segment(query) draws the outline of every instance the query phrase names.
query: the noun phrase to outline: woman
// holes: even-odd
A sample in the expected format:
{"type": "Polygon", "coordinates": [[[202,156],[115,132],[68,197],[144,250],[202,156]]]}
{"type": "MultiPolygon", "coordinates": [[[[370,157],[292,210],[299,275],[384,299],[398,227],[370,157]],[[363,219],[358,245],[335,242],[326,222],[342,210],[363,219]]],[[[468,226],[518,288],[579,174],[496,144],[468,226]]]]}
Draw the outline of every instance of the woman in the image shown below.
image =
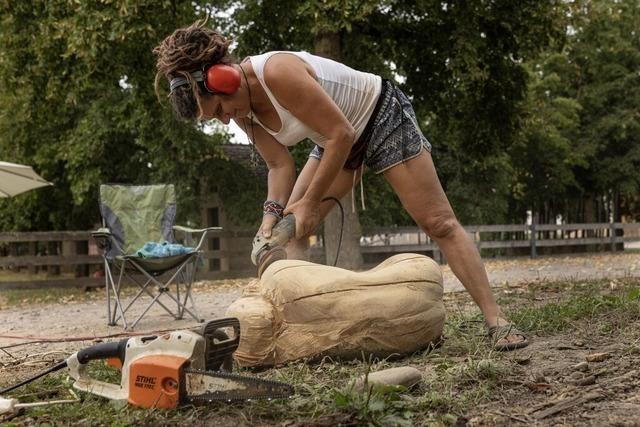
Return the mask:
{"type": "Polygon", "coordinates": [[[163,76],[170,82],[170,100],[178,117],[187,120],[219,120],[227,125],[232,119],[243,128],[268,166],[268,198],[264,205],[264,216],[259,232],[268,237],[274,224],[285,214],[294,213],[296,220],[296,241],[289,244],[293,253],[303,251],[308,236],[333,207],[333,202],[321,202],[326,197],[342,198],[359,181],[364,165],[383,175],[393,188],[405,208],[421,228],[437,242],[454,272],[482,311],[496,350],[509,350],[527,346],[527,338],[506,320],[494,298],[478,251],[456,218],[440,184],[430,154],[431,146],[418,127],[414,112],[407,97],[391,83],[375,75],[357,71],[333,61],[301,52],[272,52],[250,57],[236,65],[228,54],[229,41],[199,21],[168,36],[154,51],[157,56],[156,93],[163,76]],[[317,144],[297,180],[293,160],[287,148],[309,137],[317,144]]]}

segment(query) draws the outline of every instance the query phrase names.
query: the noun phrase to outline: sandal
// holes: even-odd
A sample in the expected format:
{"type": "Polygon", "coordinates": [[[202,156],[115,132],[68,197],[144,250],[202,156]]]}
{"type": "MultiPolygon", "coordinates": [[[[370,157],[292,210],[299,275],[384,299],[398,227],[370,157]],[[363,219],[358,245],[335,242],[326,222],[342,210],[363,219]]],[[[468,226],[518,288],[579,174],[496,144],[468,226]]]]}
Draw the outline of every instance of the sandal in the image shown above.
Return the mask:
{"type": "Polygon", "coordinates": [[[491,339],[494,350],[499,351],[509,351],[525,347],[529,345],[529,341],[527,335],[520,331],[512,324],[508,324],[504,325],[499,325],[488,327],[487,336],[491,339]],[[522,337],[522,341],[499,344],[496,342],[509,336],[518,336],[522,337]]]}

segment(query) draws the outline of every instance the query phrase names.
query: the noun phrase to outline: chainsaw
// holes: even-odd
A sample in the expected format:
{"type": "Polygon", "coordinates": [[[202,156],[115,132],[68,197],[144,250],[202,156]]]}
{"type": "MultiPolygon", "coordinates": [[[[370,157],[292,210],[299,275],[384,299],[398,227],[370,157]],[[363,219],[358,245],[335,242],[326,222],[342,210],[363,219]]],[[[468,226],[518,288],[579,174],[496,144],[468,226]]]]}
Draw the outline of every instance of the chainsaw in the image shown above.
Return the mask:
{"type": "MultiPolygon", "coordinates": [[[[260,399],[286,398],[293,394],[293,389],[290,385],[279,382],[243,376],[231,373],[233,353],[239,344],[240,328],[238,319],[227,318],[208,322],[199,331],[181,330],[157,336],[140,336],[112,342],[101,343],[77,352],[47,372],[67,367],[70,375],[75,381],[73,385],[76,389],[117,401],[127,402],[132,405],[147,408],[174,408],[181,405],[205,403],[215,401],[230,401],[260,399]],[[121,368],[121,384],[109,383],[92,378],[87,371],[88,362],[93,360],[106,360],[108,364],[121,368]],[[233,335],[230,339],[222,328],[233,328],[233,335]]],[[[36,377],[2,391],[3,393],[40,377],[43,373],[36,377]]]]}

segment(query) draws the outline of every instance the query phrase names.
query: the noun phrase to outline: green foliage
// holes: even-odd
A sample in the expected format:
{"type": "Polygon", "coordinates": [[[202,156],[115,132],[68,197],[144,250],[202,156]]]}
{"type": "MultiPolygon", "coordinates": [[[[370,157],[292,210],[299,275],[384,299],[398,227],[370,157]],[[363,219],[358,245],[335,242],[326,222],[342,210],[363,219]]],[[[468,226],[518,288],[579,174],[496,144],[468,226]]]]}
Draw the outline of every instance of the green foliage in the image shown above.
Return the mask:
{"type": "Polygon", "coordinates": [[[267,193],[266,180],[262,177],[258,176],[252,171],[240,165],[224,160],[218,160],[213,162],[212,167],[216,169],[216,174],[224,178],[217,181],[217,183],[211,187],[211,192],[217,192],[224,203],[225,212],[230,220],[237,224],[258,226],[262,219],[262,213],[261,209],[264,198],[267,193]]]}
{"type": "Polygon", "coordinates": [[[637,114],[637,107],[640,103],[640,76],[637,71],[640,64],[640,39],[637,30],[640,26],[640,15],[636,0],[608,0],[598,2],[580,1],[567,4],[567,29],[566,43],[561,49],[549,51],[529,63],[530,73],[529,93],[524,106],[524,125],[509,153],[515,168],[512,184],[514,214],[522,215],[523,210],[546,211],[546,217],[551,218],[560,213],[570,222],[594,221],[599,217],[607,222],[611,214],[619,222],[621,214],[638,214],[633,202],[640,190],[640,177],[637,172],[640,168],[640,118],[637,114]],[[597,197],[602,200],[605,212],[596,217],[585,217],[584,209],[594,209],[587,204],[597,197]],[[619,197],[626,198],[626,211],[621,213],[619,197]]]}
{"type": "MultiPolygon", "coordinates": [[[[520,104],[525,97],[527,73],[522,63],[525,58],[533,57],[550,43],[563,38],[563,3],[559,1],[475,1],[467,2],[422,0],[412,1],[348,1],[260,2],[253,0],[238,5],[226,20],[220,19],[218,24],[235,35],[241,56],[269,50],[312,50],[317,36],[329,33],[339,34],[342,60],[355,68],[406,81],[403,86],[412,97],[423,129],[435,147],[434,152],[444,185],[460,217],[466,222],[500,222],[506,219],[513,168],[505,152],[514,142],[514,134],[520,125],[520,104]]],[[[383,225],[404,223],[408,219],[394,198],[389,198],[389,189],[382,180],[375,180],[373,184],[367,183],[367,204],[374,214],[364,213],[362,222],[383,225]]],[[[222,0],[213,4],[223,9],[232,3],[222,0]]]]}
{"type": "Polygon", "coordinates": [[[640,75],[638,71],[640,64],[640,11],[636,0],[625,0],[587,3],[571,48],[568,54],[580,69],[579,80],[572,83],[576,88],[578,101],[583,107],[581,139],[595,150],[589,173],[595,191],[602,192],[612,190],[625,195],[634,195],[640,192],[640,177],[637,172],[640,168],[640,118],[637,113],[640,102],[640,75]]]}
{"type": "Polygon", "coordinates": [[[297,10],[298,15],[308,18],[313,23],[311,27],[311,33],[315,35],[323,33],[339,33],[343,31],[351,32],[355,26],[367,23],[373,13],[380,9],[388,7],[394,1],[350,0],[325,0],[323,1],[311,1],[301,2],[297,10]]]}
{"type": "Polygon", "coordinates": [[[414,96],[416,105],[425,121],[423,126],[434,144],[434,155],[446,191],[462,222],[479,223],[498,223],[507,220],[509,187],[513,169],[506,152],[514,142],[514,135],[521,125],[521,103],[526,95],[526,73],[522,60],[535,57],[542,49],[562,39],[562,4],[556,1],[494,2],[452,2],[414,2],[405,13],[416,13],[427,3],[433,7],[428,15],[400,27],[395,38],[399,52],[397,65],[407,76],[407,87],[414,96]],[[421,38],[412,43],[412,34],[422,34],[421,38]],[[424,47],[425,39],[430,44],[424,47]]]}
{"type": "Polygon", "coordinates": [[[97,198],[98,186],[105,182],[138,183],[172,182],[177,185],[182,213],[193,212],[203,170],[207,170],[205,155],[216,154],[216,144],[223,139],[219,136],[208,136],[192,125],[177,122],[168,107],[158,102],[153,89],[154,60],[151,50],[162,38],[179,26],[193,22],[196,16],[192,2],[119,0],[96,2],[56,1],[4,1],[0,7],[2,53],[0,57],[0,75],[3,85],[0,97],[0,156],[3,160],[29,164],[56,185],[4,201],[0,205],[0,229],[86,229],[98,222],[97,198]]]}
{"type": "Polygon", "coordinates": [[[558,204],[557,210],[563,211],[567,201],[565,195],[582,191],[574,172],[577,167],[587,167],[588,148],[583,145],[578,137],[580,122],[581,105],[574,99],[563,95],[564,89],[560,74],[570,66],[564,56],[552,54],[531,72],[529,90],[523,113],[523,126],[516,141],[509,150],[513,168],[511,195],[515,203],[514,210],[522,216],[527,209],[546,204],[558,204]]]}
{"type": "Polygon", "coordinates": [[[412,413],[405,409],[405,403],[402,398],[401,393],[406,392],[406,388],[399,386],[367,386],[364,391],[357,391],[352,385],[342,390],[336,390],[334,396],[334,403],[337,409],[354,414],[355,421],[360,425],[393,426],[409,426],[413,425],[411,418],[412,413]]]}
{"type": "MultiPolygon", "coordinates": [[[[252,208],[264,198],[264,185],[249,171],[223,163],[217,145],[227,139],[223,134],[206,135],[199,126],[177,122],[167,105],[157,102],[153,89],[154,59],[150,50],[169,33],[209,12],[211,24],[236,38],[236,57],[282,49],[314,51],[317,40],[330,33],[339,37],[341,57],[346,64],[396,80],[412,99],[422,130],[434,146],[433,156],[442,182],[456,212],[464,223],[521,222],[526,211],[543,212],[548,219],[561,212],[570,221],[596,220],[583,212],[596,198],[605,209],[597,218],[640,216],[640,119],[637,112],[640,101],[640,11],[637,0],[572,1],[551,0],[493,1],[410,0],[236,1],[106,0],[95,2],[5,0],[0,5],[0,80],[0,160],[31,164],[42,176],[56,185],[0,201],[0,230],[89,229],[98,221],[97,188],[104,182],[138,183],[171,182],[177,185],[182,220],[197,222],[197,204],[205,182],[218,190],[230,215],[242,223],[258,222],[252,208]]],[[[360,215],[363,225],[406,225],[412,222],[383,178],[365,175],[365,211],[360,215]]],[[[292,149],[298,169],[305,163],[310,144],[292,149]]]]}

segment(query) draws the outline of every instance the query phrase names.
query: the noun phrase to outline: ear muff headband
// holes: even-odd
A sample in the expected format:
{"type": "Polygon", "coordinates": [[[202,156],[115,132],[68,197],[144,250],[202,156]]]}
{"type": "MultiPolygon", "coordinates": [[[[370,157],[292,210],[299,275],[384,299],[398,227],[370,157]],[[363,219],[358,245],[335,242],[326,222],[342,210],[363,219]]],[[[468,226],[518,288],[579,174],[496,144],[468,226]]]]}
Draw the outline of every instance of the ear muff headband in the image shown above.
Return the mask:
{"type": "MultiPolygon", "coordinates": [[[[197,82],[202,82],[207,91],[211,93],[217,93],[232,94],[240,87],[241,81],[240,73],[233,67],[229,65],[219,64],[208,67],[203,67],[203,71],[198,70],[190,73],[197,82]]],[[[183,77],[177,77],[170,80],[170,91],[174,90],[178,87],[188,84],[188,80],[183,77]]]]}

